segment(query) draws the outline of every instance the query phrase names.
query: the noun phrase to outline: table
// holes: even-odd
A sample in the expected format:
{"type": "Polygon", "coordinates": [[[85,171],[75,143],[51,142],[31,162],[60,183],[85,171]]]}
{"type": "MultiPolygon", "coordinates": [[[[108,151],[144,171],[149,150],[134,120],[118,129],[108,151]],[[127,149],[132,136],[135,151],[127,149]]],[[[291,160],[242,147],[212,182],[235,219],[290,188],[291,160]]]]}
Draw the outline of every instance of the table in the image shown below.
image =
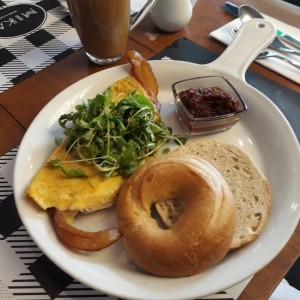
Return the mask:
{"type": "MultiPolygon", "coordinates": [[[[110,66],[98,66],[89,62],[82,49],[81,49],[12,87],[0,94],[0,117],[1,121],[0,130],[1,141],[0,146],[0,156],[4,154],[19,144],[26,130],[34,118],[41,109],[47,103],[58,93],[68,86],[84,77],[109,67],[110,66]]],[[[224,45],[209,37],[209,33],[232,19],[230,15],[223,10],[223,0],[215,0],[205,1],[199,0],[195,6],[192,19],[186,28],[179,32],[170,34],[159,32],[148,17],[131,32],[128,44],[128,50],[138,50],[145,58],[150,58],[179,38],[185,37],[213,51],[220,53],[225,49],[224,45]],[[155,38],[149,38],[149,33],[155,38]]],[[[288,243],[274,260],[254,276],[240,296],[238,300],[255,299],[267,299],[299,256],[300,250],[300,224],[288,243]]],[[[279,0],[248,0],[248,4],[254,5],[266,13],[293,26],[299,26],[300,8],[279,0]]],[[[253,62],[250,69],[274,81],[295,91],[300,93],[300,86],[293,82],[253,62]]],[[[234,0],[238,6],[246,1],[234,0]]],[[[127,59],[123,58],[118,64],[127,63],[127,59]]]]}

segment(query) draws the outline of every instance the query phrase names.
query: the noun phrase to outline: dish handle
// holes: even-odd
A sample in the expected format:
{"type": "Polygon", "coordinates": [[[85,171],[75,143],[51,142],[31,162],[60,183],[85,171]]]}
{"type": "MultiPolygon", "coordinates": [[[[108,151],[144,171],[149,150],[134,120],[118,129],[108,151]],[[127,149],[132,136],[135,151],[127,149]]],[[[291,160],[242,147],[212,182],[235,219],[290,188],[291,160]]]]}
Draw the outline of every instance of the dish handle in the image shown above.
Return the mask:
{"type": "Polygon", "coordinates": [[[216,60],[209,64],[213,68],[226,74],[229,74],[244,80],[246,71],[250,64],[254,61],[258,54],[272,42],[276,35],[276,30],[273,24],[263,19],[251,19],[241,25],[233,40],[225,50],[216,60]]]}

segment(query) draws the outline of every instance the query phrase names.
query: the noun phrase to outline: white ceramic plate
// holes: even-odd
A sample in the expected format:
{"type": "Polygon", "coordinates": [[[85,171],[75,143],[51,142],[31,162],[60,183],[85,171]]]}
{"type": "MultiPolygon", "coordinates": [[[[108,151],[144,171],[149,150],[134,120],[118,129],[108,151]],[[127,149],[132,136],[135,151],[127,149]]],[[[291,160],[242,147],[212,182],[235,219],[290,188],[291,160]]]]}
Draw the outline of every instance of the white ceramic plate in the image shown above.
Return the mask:
{"type": "MultiPolygon", "coordinates": [[[[300,211],[299,200],[300,156],[299,145],[289,125],[283,116],[270,100],[238,78],[229,78],[245,99],[250,110],[237,125],[228,131],[204,137],[230,142],[239,147],[251,156],[269,180],[272,194],[272,204],[269,222],[261,235],[252,243],[230,254],[219,264],[200,274],[190,277],[177,279],[159,278],[142,272],[129,260],[123,248],[121,240],[112,246],[99,252],[91,253],[79,253],[65,248],[57,239],[48,215],[43,211],[24,199],[24,192],[30,181],[55,147],[54,138],[63,134],[57,123],[59,116],[64,113],[73,110],[75,104],[88,97],[94,97],[97,92],[102,91],[116,80],[129,75],[129,65],[111,68],[87,77],[64,90],[58,95],[40,112],[27,131],[19,149],[15,167],[14,186],[17,209],[23,222],[29,233],[44,253],[56,264],[67,273],[83,283],[93,288],[115,296],[130,299],[194,299],[223,290],[240,282],[254,274],[272,260],[288,241],[298,222],[300,211]]],[[[164,121],[173,127],[175,133],[184,134],[176,116],[171,84],[176,81],[200,75],[209,75],[214,72],[209,68],[190,63],[170,61],[155,61],[151,63],[159,85],[159,99],[162,104],[161,113],[164,121]]],[[[77,225],[85,229],[105,228],[115,223],[114,210],[96,213],[77,219],[77,225]]],[[[189,141],[200,139],[200,137],[193,137],[189,141]]]]}

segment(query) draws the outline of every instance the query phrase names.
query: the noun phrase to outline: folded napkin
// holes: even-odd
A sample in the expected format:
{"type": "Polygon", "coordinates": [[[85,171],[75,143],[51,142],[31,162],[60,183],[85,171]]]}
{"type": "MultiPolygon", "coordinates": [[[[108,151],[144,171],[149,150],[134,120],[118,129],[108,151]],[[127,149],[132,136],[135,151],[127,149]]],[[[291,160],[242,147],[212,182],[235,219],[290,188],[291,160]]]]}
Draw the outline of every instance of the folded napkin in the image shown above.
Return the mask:
{"type": "MultiPolygon", "coordinates": [[[[300,70],[285,62],[279,59],[275,58],[267,58],[258,60],[256,62],[266,67],[299,84],[300,84],[300,70]]],[[[229,45],[233,39],[233,37],[230,31],[230,28],[241,25],[241,20],[237,18],[230,22],[215,30],[210,33],[210,36],[214,38],[227,45],[229,45]]],[[[300,29],[289,25],[271,17],[264,14],[265,19],[271,22],[275,27],[296,37],[296,38],[300,39],[300,29]]],[[[292,59],[296,62],[300,64],[300,56],[295,55],[291,54],[286,54],[280,53],[272,49],[272,51],[285,56],[292,59]]],[[[292,48],[294,46],[288,45],[292,48]]]]}

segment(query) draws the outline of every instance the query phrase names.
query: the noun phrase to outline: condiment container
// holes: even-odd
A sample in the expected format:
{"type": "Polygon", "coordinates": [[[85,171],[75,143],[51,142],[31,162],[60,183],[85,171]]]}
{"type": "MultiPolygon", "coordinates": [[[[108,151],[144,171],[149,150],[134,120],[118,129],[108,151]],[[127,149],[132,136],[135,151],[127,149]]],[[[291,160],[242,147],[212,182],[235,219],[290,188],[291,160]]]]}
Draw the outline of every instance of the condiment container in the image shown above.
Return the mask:
{"type": "Polygon", "coordinates": [[[184,80],[177,82],[172,85],[172,89],[175,97],[176,107],[176,111],[180,120],[190,135],[202,135],[227,130],[236,124],[247,111],[247,105],[237,91],[227,79],[221,76],[204,76],[184,80]],[[180,92],[191,88],[217,88],[230,95],[237,103],[237,110],[233,112],[219,115],[199,118],[193,116],[188,110],[182,102],[179,96],[180,92]]]}

